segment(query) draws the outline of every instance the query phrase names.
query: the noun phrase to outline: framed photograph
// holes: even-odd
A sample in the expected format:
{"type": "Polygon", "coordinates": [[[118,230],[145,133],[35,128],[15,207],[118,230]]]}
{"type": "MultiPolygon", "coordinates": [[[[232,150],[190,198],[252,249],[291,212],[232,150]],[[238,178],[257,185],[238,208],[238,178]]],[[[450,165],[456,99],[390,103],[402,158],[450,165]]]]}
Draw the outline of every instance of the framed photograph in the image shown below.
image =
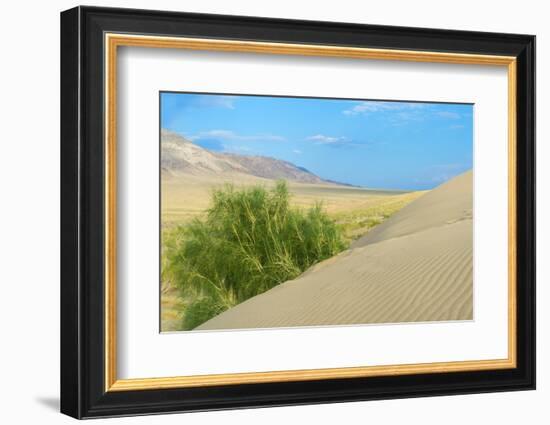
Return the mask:
{"type": "Polygon", "coordinates": [[[61,13],[61,222],[61,412],[79,418],[535,389],[535,36],[121,9],[78,7],[61,13]]]}

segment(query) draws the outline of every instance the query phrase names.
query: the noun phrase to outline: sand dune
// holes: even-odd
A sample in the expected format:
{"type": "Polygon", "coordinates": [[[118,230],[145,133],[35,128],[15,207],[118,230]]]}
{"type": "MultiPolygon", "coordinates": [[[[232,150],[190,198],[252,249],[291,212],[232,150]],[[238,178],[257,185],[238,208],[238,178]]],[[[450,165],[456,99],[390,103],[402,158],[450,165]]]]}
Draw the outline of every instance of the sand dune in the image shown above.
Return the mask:
{"type": "Polygon", "coordinates": [[[420,198],[392,216],[391,219],[376,227],[367,235],[354,243],[353,248],[363,246],[377,242],[418,232],[432,228],[454,223],[454,222],[472,218],[472,172],[468,171],[443,184],[420,198]]]}
{"type": "Polygon", "coordinates": [[[468,171],[414,201],[354,244],[352,248],[331,259],[318,264],[296,279],[284,283],[262,294],[252,298],[213,318],[196,329],[200,330],[305,326],[457,320],[470,320],[473,315],[473,280],[472,173],[468,171]]]}

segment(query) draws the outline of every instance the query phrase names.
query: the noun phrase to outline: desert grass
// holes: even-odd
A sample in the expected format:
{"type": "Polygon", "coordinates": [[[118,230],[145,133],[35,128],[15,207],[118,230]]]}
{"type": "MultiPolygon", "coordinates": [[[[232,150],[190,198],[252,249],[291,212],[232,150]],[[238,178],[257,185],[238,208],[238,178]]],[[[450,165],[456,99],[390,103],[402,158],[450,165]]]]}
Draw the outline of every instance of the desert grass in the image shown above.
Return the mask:
{"type": "Polygon", "coordinates": [[[331,218],[334,219],[338,227],[341,231],[346,242],[350,243],[360,238],[368,233],[371,229],[380,224],[414,200],[423,195],[426,191],[419,191],[395,195],[388,195],[375,197],[354,209],[346,211],[341,211],[330,214],[331,218]]]}
{"type": "MultiPolygon", "coordinates": [[[[340,229],[324,210],[320,202],[306,209],[291,207],[289,190],[286,182],[280,181],[271,190],[261,186],[255,186],[237,189],[230,184],[212,193],[211,205],[204,219],[196,218],[188,224],[178,226],[164,233],[163,265],[163,281],[169,281],[179,292],[180,298],[171,302],[178,302],[181,310],[181,330],[190,330],[228,309],[281,283],[298,276],[314,264],[336,255],[347,247],[340,229]]],[[[174,294],[167,285],[163,290],[173,298],[174,294]]]]}
{"type": "MultiPolygon", "coordinates": [[[[224,176],[223,179],[210,176],[188,174],[176,177],[163,176],[161,189],[162,223],[163,228],[175,227],[180,224],[187,223],[198,217],[201,217],[210,205],[212,191],[221,188],[224,184],[228,183],[240,188],[262,185],[267,188],[273,188],[276,184],[275,180],[264,179],[252,176],[237,175],[233,176],[224,176]]],[[[322,184],[310,184],[287,181],[289,191],[292,195],[290,201],[293,206],[303,208],[311,207],[321,200],[324,208],[330,215],[338,213],[364,209],[388,199],[413,196],[416,192],[384,191],[338,185],[322,184]]]]}

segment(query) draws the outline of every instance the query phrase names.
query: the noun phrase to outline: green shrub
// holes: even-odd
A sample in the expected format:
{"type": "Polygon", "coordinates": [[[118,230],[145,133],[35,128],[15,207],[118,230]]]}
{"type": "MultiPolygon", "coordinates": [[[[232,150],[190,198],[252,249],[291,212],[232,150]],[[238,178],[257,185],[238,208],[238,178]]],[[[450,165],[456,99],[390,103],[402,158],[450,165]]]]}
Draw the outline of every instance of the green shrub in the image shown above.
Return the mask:
{"type": "Polygon", "coordinates": [[[290,208],[289,203],[289,194],[286,182],[280,181],[271,191],[261,187],[237,189],[229,185],[213,193],[211,205],[204,220],[197,219],[185,226],[181,226],[172,231],[165,241],[165,260],[163,264],[163,277],[170,280],[181,292],[185,305],[183,329],[192,329],[231,307],[249,298],[264,292],[283,282],[296,277],[312,265],[336,254],[345,248],[339,229],[318,204],[306,211],[290,208]]]}

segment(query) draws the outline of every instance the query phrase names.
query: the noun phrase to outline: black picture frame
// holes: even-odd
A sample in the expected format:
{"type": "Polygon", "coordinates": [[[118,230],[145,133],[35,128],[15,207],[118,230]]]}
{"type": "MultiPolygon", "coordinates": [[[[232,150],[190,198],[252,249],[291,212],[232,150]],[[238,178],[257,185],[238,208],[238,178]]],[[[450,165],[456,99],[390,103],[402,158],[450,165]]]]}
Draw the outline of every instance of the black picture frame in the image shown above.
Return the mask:
{"type": "Polygon", "coordinates": [[[76,418],[82,418],[306,404],[535,389],[535,36],[528,35],[442,30],[218,15],[88,7],[77,7],[61,13],[61,412],[76,418]],[[104,180],[105,176],[104,151],[104,32],[129,33],[321,45],[513,56],[517,58],[517,366],[512,369],[339,379],[131,391],[105,392],[104,291],[104,180]]]}

